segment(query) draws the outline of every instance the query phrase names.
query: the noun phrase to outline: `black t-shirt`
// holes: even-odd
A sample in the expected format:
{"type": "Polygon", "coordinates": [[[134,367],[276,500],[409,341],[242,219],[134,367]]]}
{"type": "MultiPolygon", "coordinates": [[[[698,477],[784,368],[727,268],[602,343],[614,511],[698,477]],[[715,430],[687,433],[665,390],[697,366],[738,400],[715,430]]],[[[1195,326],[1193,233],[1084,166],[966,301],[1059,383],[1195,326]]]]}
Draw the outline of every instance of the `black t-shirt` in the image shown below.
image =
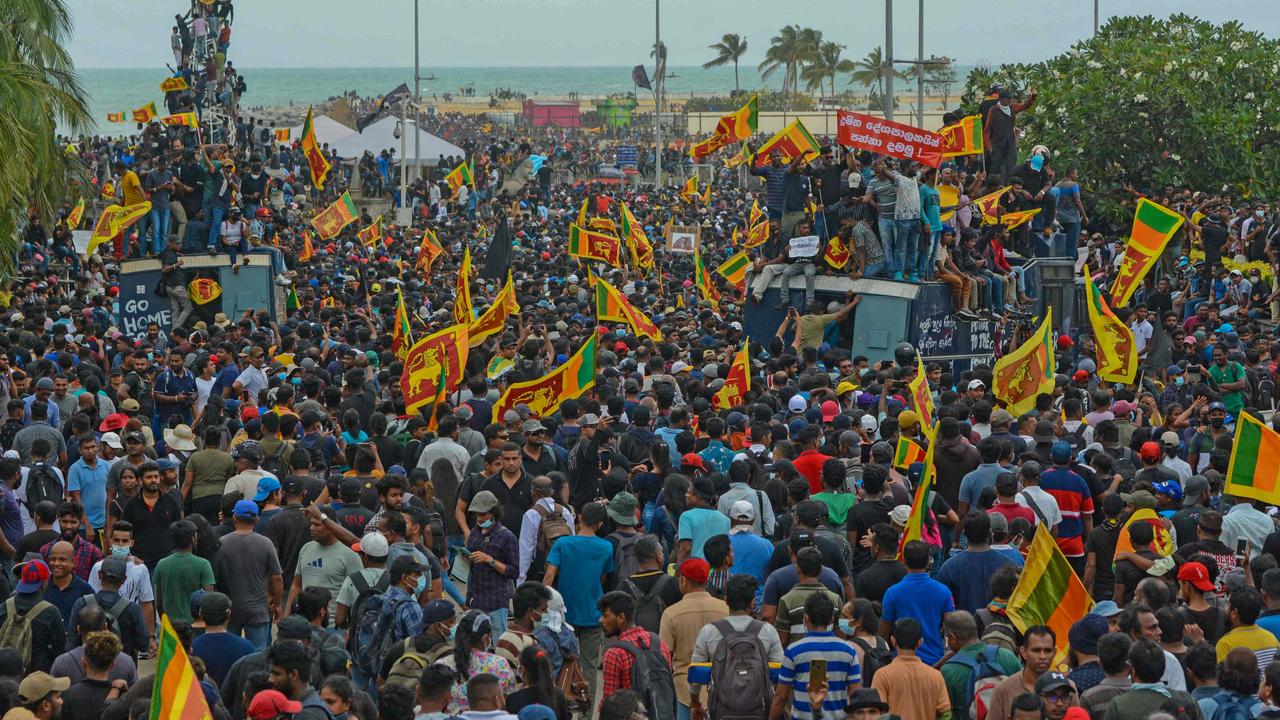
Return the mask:
{"type": "Polygon", "coordinates": [[[555,712],[557,720],[571,720],[572,716],[562,691],[558,688],[553,687],[554,697],[549,705],[538,697],[534,688],[526,687],[508,696],[505,705],[506,712],[515,715],[524,707],[535,704],[548,705],[555,712]]]}
{"type": "Polygon", "coordinates": [[[1179,607],[1180,611],[1186,623],[1198,625],[1204,633],[1204,640],[1214,646],[1218,640],[1228,629],[1226,616],[1222,608],[1211,605],[1205,611],[1195,611],[1186,606],[1179,607]]]}
{"type": "Polygon", "coordinates": [[[375,513],[359,504],[352,505],[344,505],[339,508],[329,510],[333,515],[338,523],[355,535],[364,536],[364,528],[373,517],[375,513]]]}
{"type": "Polygon", "coordinates": [[[172,523],[182,518],[181,503],[175,500],[171,493],[161,492],[154,506],[148,506],[147,501],[143,495],[136,496],[125,505],[121,519],[132,523],[135,541],[133,553],[144,561],[150,571],[154,572],[155,565],[173,550],[169,529],[172,523]]]}
{"type": "Polygon", "coordinates": [[[908,574],[905,566],[900,560],[877,560],[857,575],[855,582],[856,597],[865,598],[874,602],[882,602],[885,592],[908,574]]]}
{"type": "Polygon", "coordinates": [[[73,685],[61,694],[62,706],[61,716],[62,720],[98,720],[106,703],[106,697],[111,688],[110,682],[90,679],[86,679],[73,685]]]}
{"type": "MultiPolygon", "coordinates": [[[[893,500],[889,498],[882,498],[872,502],[860,502],[850,509],[846,521],[846,528],[859,539],[869,531],[876,523],[889,523],[889,514],[893,506],[893,500]]],[[[862,546],[860,542],[853,542],[853,563],[852,572],[857,573],[869,567],[874,560],[870,550],[862,546]]]]}
{"type": "Polygon", "coordinates": [[[1096,601],[1113,599],[1115,577],[1113,571],[1113,559],[1121,525],[1116,520],[1105,520],[1099,525],[1094,527],[1086,538],[1086,554],[1092,553],[1096,554],[1095,575],[1092,595],[1096,601]]]}
{"type": "Polygon", "coordinates": [[[1193,542],[1181,544],[1176,552],[1177,557],[1188,559],[1198,553],[1203,553],[1212,557],[1217,565],[1217,571],[1214,575],[1216,583],[1222,588],[1222,578],[1237,566],[1234,550],[1219,540],[1198,540],[1193,542]]]}
{"type": "Polygon", "coordinates": [[[1226,226],[1217,222],[1204,222],[1201,227],[1201,237],[1207,261],[1221,258],[1221,251],[1227,240],[1228,234],[1226,226]]]}
{"type": "Polygon", "coordinates": [[[1172,310],[1172,301],[1170,293],[1163,293],[1156,290],[1154,290],[1146,295],[1145,303],[1153,316],[1158,319],[1163,317],[1164,313],[1168,312],[1172,310]]]}
{"type": "MultiPolygon", "coordinates": [[[[1149,576],[1145,570],[1139,568],[1128,560],[1121,560],[1115,563],[1115,574],[1116,582],[1124,583],[1124,598],[1111,598],[1122,608],[1132,601],[1138,583],[1149,576]]],[[[1140,550],[1135,553],[1141,557],[1152,560],[1158,559],[1158,555],[1149,550],[1140,550]]]]}
{"type": "Polygon", "coordinates": [[[15,547],[15,555],[13,559],[15,563],[20,562],[30,553],[38,553],[43,546],[60,538],[60,533],[51,529],[37,530],[25,535],[15,547]]]}
{"type": "Polygon", "coordinates": [[[266,523],[263,534],[271,540],[276,546],[280,561],[284,588],[289,588],[296,570],[298,556],[303,545],[311,541],[310,530],[310,520],[297,503],[285,506],[266,523]]]}

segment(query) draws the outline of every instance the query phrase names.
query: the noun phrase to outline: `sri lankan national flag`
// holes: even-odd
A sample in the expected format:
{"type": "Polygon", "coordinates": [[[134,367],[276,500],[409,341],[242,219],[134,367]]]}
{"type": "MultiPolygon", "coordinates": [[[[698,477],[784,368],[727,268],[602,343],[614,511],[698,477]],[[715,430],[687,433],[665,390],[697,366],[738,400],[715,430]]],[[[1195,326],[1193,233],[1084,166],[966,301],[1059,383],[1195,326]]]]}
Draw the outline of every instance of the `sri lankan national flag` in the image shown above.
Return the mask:
{"type": "Polygon", "coordinates": [[[108,113],[106,117],[108,122],[115,123],[124,123],[126,120],[126,114],[122,112],[111,112],[113,113],[108,113]]]}
{"type": "Polygon", "coordinates": [[[1000,199],[1011,189],[1011,186],[1005,186],[1000,189],[971,201],[971,204],[979,210],[983,219],[986,224],[995,224],[1000,222],[998,208],[1000,199]]]}
{"type": "Polygon", "coordinates": [[[1142,197],[1136,206],[1133,226],[1116,279],[1111,289],[1111,303],[1113,307],[1122,307],[1127,304],[1143,278],[1156,263],[1168,242],[1185,221],[1177,212],[1142,197]]]}
{"type": "Polygon", "coordinates": [[[720,298],[719,293],[703,261],[700,250],[695,250],[694,254],[695,274],[695,281],[701,296],[711,304],[714,309],[719,310],[718,302],[720,298]]]}
{"type": "Polygon", "coordinates": [[[202,688],[189,659],[168,617],[165,613],[161,619],[161,626],[158,639],[158,650],[147,720],[211,720],[212,716],[202,688]]]}
{"type": "Polygon", "coordinates": [[[829,266],[838,271],[843,270],[851,256],[851,247],[838,235],[832,235],[828,241],[824,250],[823,259],[829,266]]]}
{"type": "Polygon", "coordinates": [[[380,215],[368,226],[357,232],[357,236],[364,245],[375,248],[378,242],[382,237],[381,225],[384,218],[380,215]]]}
{"type": "Polygon", "coordinates": [[[291,139],[291,128],[278,128],[273,130],[275,140],[280,143],[288,143],[291,139]]]}
{"type": "Polygon", "coordinates": [[[611,219],[603,217],[592,217],[587,225],[591,229],[615,235],[618,233],[616,223],[611,219]]]}
{"type": "Polygon", "coordinates": [[[746,242],[744,248],[749,249],[757,247],[768,241],[771,231],[770,223],[766,218],[754,224],[749,228],[746,242]]]}
{"type": "Polygon", "coordinates": [[[424,232],[415,266],[425,274],[429,276],[431,268],[436,258],[442,255],[444,251],[435,232],[428,227],[424,232]]]}
{"type": "Polygon", "coordinates": [[[909,468],[910,465],[917,462],[923,462],[927,454],[924,448],[914,441],[903,436],[899,436],[896,448],[894,463],[894,467],[901,469],[909,468]]]}
{"type": "Polygon", "coordinates": [[[409,317],[401,289],[397,285],[397,301],[392,340],[392,350],[396,357],[403,361],[407,358],[408,352],[412,345],[412,341],[409,317]]]}
{"type": "Polygon", "coordinates": [[[150,102],[145,105],[132,111],[132,118],[135,122],[146,123],[157,117],[158,113],[154,102],[150,102]]]}
{"type": "Polygon", "coordinates": [[[638,309],[617,289],[601,278],[595,276],[596,308],[598,321],[626,322],[634,334],[640,337],[647,337],[657,341],[663,340],[661,332],[648,316],[638,309]]]}
{"type": "Polygon", "coordinates": [[[680,197],[684,200],[691,203],[699,198],[699,181],[696,174],[686,180],[680,192],[680,197]]]}
{"type": "Polygon", "coordinates": [[[1274,505],[1280,505],[1280,435],[1249,413],[1241,413],[1237,420],[1236,435],[1223,492],[1227,495],[1258,500],[1274,505]]]}
{"type": "Polygon", "coordinates": [[[943,138],[943,157],[951,157],[975,154],[980,154],[984,152],[983,136],[983,123],[980,115],[966,116],[959,122],[942,128],[939,133],[943,138]]]}
{"type": "Polygon", "coordinates": [[[1001,216],[1000,221],[1007,228],[1011,230],[1016,228],[1030,221],[1035,215],[1039,214],[1041,207],[1029,210],[1009,212],[1001,216]]]}
{"type": "Polygon", "coordinates": [[[933,401],[929,386],[925,368],[919,354],[917,352],[917,372],[914,379],[908,384],[913,406],[919,417],[923,428],[934,427],[934,412],[933,401]]]}
{"type": "Polygon", "coordinates": [[[66,220],[68,228],[73,230],[78,228],[82,220],[85,207],[85,202],[83,196],[78,200],[77,204],[68,215],[66,220]]]}
{"type": "Polygon", "coordinates": [[[1152,527],[1154,538],[1150,545],[1150,549],[1161,557],[1169,557],[1174,551],[1174,543],[1168,529],[1164,526],[1162,517],[1153,510],[1148,508],[1140,508],[1130,514],[1118,534],[1115,551],[1110,562],[1114,564],[1116,554],[1123,552],[1134,552],[1135,548],[1129,535],[1129,527],[1136,523],[1146,523],[1152,527]]]}
{"type": "Polygon", "coordinates": [[[222,293],[222,289],[219,283],[215,280],[211,278],[197,278],[189,283],[187,290],[190,300],[197,305],[204,305],[218,298],[222,293]]]}
{"type": "Polygon", "coordinates": [[[1009,618],[1022,633],[1034,625],[1046,625],[1055,631],[1059,655],[1066,653],[1069,632],[1073,623],[1091,610],[1095,603],[1052,536],[1050,529],[1038,524],[1026,556],[1025,564],[1016,587],[1007,602],[1006,610],[1009,618]]]}
{"type": "Polygon", "coordinates": [[[652,245],[643,227],[624,202],[620,204],[621,211],[622,234],[632,262],[641,272],[646,274],[654,265],[654,257],[652,245]]]}
{"type": "Polygon", "coordinates": [[[506,283],[483,314],[469,326],[469,343],[471,347],[475,347],[489,337],[499,332],[504,328],[509,317],[520,312],[520,306],[516,297],[512,278],[509,272],[506,283]]]}
{"type": "Polygon", "coordinates": [[[756,132],[758,121],[758,96],[753,96],[742,108],[721,118],[711,136],[707,140],[694,144],[689,151],[694,160],[703,158],[730,144],[747,139],[756,132]]]}
{"type": "Polygon", "coordinates": [[[173,126],[183,126],[195,129],[199,126],[197,117],[194,112],[185,112],[164,116],[161,120],[162,124],[173,126]]]}
{"type": "Polygon", "coordinates": [[[741,251],[732,256],[716,268],[715,272],[723,277],[731,284],[738,288],[740,292],[746,292],[745,275],[751,265],[751,259],[745,251],[741,251]]]}
{"type": "Polygon", "coordinates": [[[308,262],[314,257],[315,251],[311,240],[310,233],[302,230],[303,244],[302,251],[298,258],[298,261],[303,263],[308,262]]]}
{"type": "Polygon", "coordinates": [[[909,517],[903,531],[900,541],[898,557],[902,558],[903,549],[908,542],[916,540],[923,540],[924,519],[930,511],[931,500],[935,481],[934,454],[937,443],[930,441],[922,461],[923,467],[920,482],[916,489],[909,517]]]}
{"type": "Polygon", "coordinates": [[[324,155],[315,136],[312,108],[309,107],[302,129],[301,144],[301,149],[307,160],[313,186],[318,189],[323,189],[325,179],[331,167],[331,163],[324,155]]]}
{"type": "Polygon", "coordinates": [[[588,210],[589,198],[584,198],[577,217],[576,222],[579,226],[586,227],[589,225],[588,216],[588,210]]]}
{"type": "Polygon", "coordinates": [[[174,76],[163,80],[160,84],[160,90],[164,92],[173,92],[186,90],[190,87],[183,76],[174,76]]]}
{"type": "Polygon", "coordinates": [[[594,386],[596,378],[597,333],[592,333],[578,351],[562,365],[544,376],[535,380],[514,383],[507,388],[493,408],[493,417],[499,423],[507,411],[523,404],[529,408],[533,418],[546,417],[554,413],[564,400],[575,399],[594,386]]]}
{"type": "Polygon", "coordinates": [[[753,201],[753,205],[750,212],[748,227],[753,227],[762,221],[766,220],[766,213],[761,208],[757,199],[753,201]]]}
{"type": "Polygon", "coordinates": [[[300,302],[296,292],[296,287],[290,287],[289,292],[286,297],[286,311],[297,311],[300,307],[300,302]]]}
{"type": "Polygon", "coordinates": [[[344,192],[342,196],[314,217],[311,222],[321,240],[328,240],[335,237],[348,225],[356,220],[358,215],[356,207],[348,192],[344,192]]]}
{"type": "Polygon", "coordinates": [[[474,173],[473,168],[470,162],[465,161],[447,174],[445,178],[454,196],[464,184],[474,188],[474,173]]]}
{"type": "Polygon", "coordinates": [[[727,410],[742,404],[750,390],[750,359],[748,353],[748,341],[744,340],[743,345],[736,354],[725,379],[725,385],[712,396],[712,408],[719,410],[727,410]]]}
{"type": "Polygon", "coordinates": [[[1098,349],[1097,370],[1099,377],[1108,382],[1132,383],[1137,373],[1138,365],[1135,339],[1131,329],[1114,314],[1093,281],[1089,267],[1084,265],[1084,274],[1086,289],[1086,301],[1091,329],[1098,349]]]}
{"type": "Polygon", "coordinates": [[[774,136],[756,151],[753,165],[759,165],[768,160],[772,152],[777,151],[781,154],[783,162],[790,162],[797,157],[803,156],[807,161],[817,157],[821,148],[800,120],[796,119],[789,125],[774,136]]]}
{"type": "Polygon", "coordinates": [[[620,265],[621,240],[616,236],[589,230],[573,222],[571,223],[568,247],[570,255],[585,260],[595,260],[605,262],[612,266],[616,267],[620,265]]]}
{"type": "Polygon", "coordinates": [[[446,393],[457,386],[464,379],[468,350],[468,329],[466,325],[455,325],[418,340],[408,350],[401,378],[401,387],[407,414],[412,415],[424,406],[431,403],[441,393],[440,380],[443,374],[446,393]]]}
{"type": "Polygon", "coordinates": [[[150,212],[152,204],[149,200],[138,204],[129,206],[111,205],[104,209],[91,235],[86,251],[86,256],[92,256],[97,246],[110,240],[135,223],[150,212]]]}
{"type": "Polygon", "coordinates": [[[1051,393],[1054,386],[1054,361],[1055,357],[1053,340],[1052,307],[1046,309],[1045,316],[1039,328],[1021,346],[997,360],[993,370],[993,393],[1007,404],[1009,412],[1016,417],[1033,410],[1036,398],[1041,393],[1051,393]]]}
{"type": "Polygon", "coordinates": [[[474,317],[470,288],[471,264],[469,245],[464,251],[464,256],[455,283],[455,293],[453,315],[456,324],[466,327],[470,325],[474,317]]]}

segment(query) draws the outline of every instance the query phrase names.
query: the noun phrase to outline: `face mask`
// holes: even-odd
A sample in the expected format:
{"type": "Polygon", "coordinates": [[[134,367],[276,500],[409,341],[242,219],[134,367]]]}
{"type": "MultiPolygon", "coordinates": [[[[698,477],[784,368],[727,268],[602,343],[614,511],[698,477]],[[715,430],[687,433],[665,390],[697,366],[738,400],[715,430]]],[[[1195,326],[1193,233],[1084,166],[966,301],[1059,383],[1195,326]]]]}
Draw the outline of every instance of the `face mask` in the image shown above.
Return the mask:
{"type": "Polygon", "coordinates": [[[563,612],[555,610],[548,610],[543,619],[545,627],[555,633],[559,633],[563,625],[564,621],[563,612]]]}
{"type": "Polygon", "coordinates": [[[283,372],[279,373],[277,373],[278,380],[279,379],[283,381],[287,378],[287,374],[283,372]]]}
{"type": "Polygon", "coordinates": [[[291,379],[291,383],[296,386],[300,386],[301,382],[300,378],[295,377],[291,379]]]}
{"type": "Polygon", "coordinates": [[[478,526],[483,529],[488,529],[494,525],[494,519],[486,519],[486,520],[479,522],[478,526]]]}
{"type": "Polygon", "coordinates": [[[1030,164],[1031,168],[1037,172],[1041,170],[1043,166],[1044,160],[1042,156],[1036,155],[1038,156],[1033,156],[1030,160],[1030,164]]]}
{"type": "Polygon", "coordinates": [[[425,574],[420,575],[414,594],[415,596],[422,594],[426,590],[427,584],[427,579],[425,574]]]}
{"type": "Polygon", "coordinates": [[[1179,386],[1183,385],[1185,381],[1185,378],[1181,376],[1177,376],[1175,380],[1175,384],[1179,386]]]}
{"type": "Polygon", "coordinates": [[[838,623],[838,628],[843,633],[851,636],[854,634],[855,630],[851,623],[851,620],[844,618],[839,618],[838,623]]]}
{"type": "Polygon", "coordinates": [[[1263,210],[1259,210],[1255,211],[1255,217],[1261,218],[1265,216],[1265,212],[1263,210]]]}
{"type": "Polygon", "coordinates": [[[112,556],[122,558],[127,558],[131,553],[131,546],[112,545],[111,552],[112,556]]]}
{"type": "Polygon", "coordinates": [[[456,623],[450,626],[447,633],[447,637],[451,640],[455,638],[457,631],[457,625],[456,623]]]}
{"type": "Polygon", "coordinates": [[[1221,428],[1225,422],[1225,418],[1210,418],[1210,424],[1215,428],[1221,428]]]}

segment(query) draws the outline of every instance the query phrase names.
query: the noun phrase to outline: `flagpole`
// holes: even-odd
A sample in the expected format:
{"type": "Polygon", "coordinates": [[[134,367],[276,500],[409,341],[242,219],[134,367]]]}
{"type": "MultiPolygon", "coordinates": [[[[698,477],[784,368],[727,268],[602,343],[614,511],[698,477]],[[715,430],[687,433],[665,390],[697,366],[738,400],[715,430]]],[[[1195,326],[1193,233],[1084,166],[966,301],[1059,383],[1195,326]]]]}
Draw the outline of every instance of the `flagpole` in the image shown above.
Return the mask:
{"type": "Polygon", "coordinates": [[[662,77],[665,73],[661,56],[660,25],[660,0],[655,0],[655,38],[654,51],[656,76],[654,89],[655,105],[654,130],[655,138],[655,191],[661,188],[662,161],[660,117],[662,77]]]}
{"type": "MultiPolygon", "coordinates": [[[[414,168],[416,177],[421,170],[420,157],[420,135],[417,131],[421,116],[421,99],[419,49],[419,0],[414,0],[414,68],[415,90],[415,134],[414,138],[415,164],[414,168]]],[[[405,202],[402,194],[402,204],[405,202]]]]}
{"type": "Polygon", "coordinates": [[[894,114],[893,73],[893,0],[885,0],[885,42],[882,57],[882,71],[884,78],[885,97],[882,98],[882,112],[884,119],[893,120],[894,114]]]}

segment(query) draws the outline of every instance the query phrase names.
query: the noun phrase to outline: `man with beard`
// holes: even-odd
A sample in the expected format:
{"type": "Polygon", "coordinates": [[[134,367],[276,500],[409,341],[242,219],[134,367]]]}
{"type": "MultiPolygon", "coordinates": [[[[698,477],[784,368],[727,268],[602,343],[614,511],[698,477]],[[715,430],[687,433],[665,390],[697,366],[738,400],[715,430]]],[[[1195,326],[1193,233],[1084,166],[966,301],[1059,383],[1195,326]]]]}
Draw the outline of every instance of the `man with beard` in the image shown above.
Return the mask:
{"type": "Polygon", "coordinates": [[[294,720],[328,720],[333,716],[310,682],[312,671],[312,659],[303,643],[293,640],[284,640],[272,645],[267,652],[269,667],[268,681],[272,687],[303,706],[301,711],[293,715],[294,720]]]}
{"type": "Polygon", "coordinates": [[[155,463],[147,462],[140,469],[142,488],[140,494],[131,499],[125,506],[121,519],[132,523],[134,534],[134,552],[146,565],[149,571],[154,571],[156,564],[172,550],[172,542],[169,532],[170,524],[182,518],[181,506],[171,493],[161,492],[160,469],[155,463]]]}
{"type": "MultiPolygon", "coordinates": [[[[95,544],[87,540],[79,534],[83,512],[82,506],[74,501],[63,502],[59,509],[58,517],[61,539],[72,546],[73,570],[76,576],[86,581],[93,565],[104,557],[100,548],[95,544]]],[[[48,542],[40,549],[40,553],[47,561],[50,557],[54,542],[48,542]]]]}

